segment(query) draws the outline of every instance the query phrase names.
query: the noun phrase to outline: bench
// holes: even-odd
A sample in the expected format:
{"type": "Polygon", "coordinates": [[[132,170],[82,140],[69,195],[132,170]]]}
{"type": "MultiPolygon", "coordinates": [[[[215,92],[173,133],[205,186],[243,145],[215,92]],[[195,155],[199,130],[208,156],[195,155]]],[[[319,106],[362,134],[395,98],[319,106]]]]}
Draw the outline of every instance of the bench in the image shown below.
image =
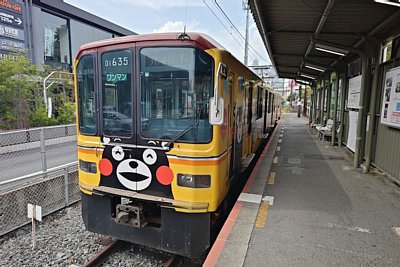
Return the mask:
{"type": "Polygon", "coordinates": [[[324,138],[324,136],[326,136],[331,133],[333,126],[333,121],[332,119],[328,119],[326,124],[325,126],[319,125],[314,128],[316,129],[318,134],[317,137],[320,139],[324,138]]]}

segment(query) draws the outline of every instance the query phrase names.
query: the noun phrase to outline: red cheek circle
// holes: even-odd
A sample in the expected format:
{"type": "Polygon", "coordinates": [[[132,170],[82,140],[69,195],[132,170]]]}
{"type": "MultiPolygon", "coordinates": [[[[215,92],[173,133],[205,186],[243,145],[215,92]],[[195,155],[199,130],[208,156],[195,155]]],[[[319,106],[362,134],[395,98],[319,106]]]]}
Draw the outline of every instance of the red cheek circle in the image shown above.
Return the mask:
{"type": "Polygon", "coordinates": [[[103,159],[100,160],[99,165],[99,169],[102,175],[103,174],[104,176],[108,176],[112,173],[113,167],[111,161],[108,159],[103,158],[103,159]]]}
{"type": "Polygon", "coordinates": [[[156,174],[157,179],[160,183],[164,185],[167,185],[171,184],[172,181],[174,176],[172,170],[167,166],[162,166],[157,169],[156,174]]]}

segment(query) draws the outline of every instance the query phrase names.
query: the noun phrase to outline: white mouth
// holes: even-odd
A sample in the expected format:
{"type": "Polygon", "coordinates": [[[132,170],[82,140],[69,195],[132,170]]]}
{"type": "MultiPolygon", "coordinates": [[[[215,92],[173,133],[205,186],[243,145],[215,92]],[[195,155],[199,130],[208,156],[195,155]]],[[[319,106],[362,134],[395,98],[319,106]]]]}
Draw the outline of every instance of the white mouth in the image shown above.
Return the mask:
{"type": "Polygon", "coordinates": [[[135,159],[128,159],[121,162],[118,166],[116,172],[118,180],[120,181],[122,185],[129,189],[137,191],[146,189],[150,184],[152,179],[152,175],[150,170],[145,163],[135,159]],[[137,165],[134,167],[132,167],[130,163],[134,163],[132,165],[137,165]]]}

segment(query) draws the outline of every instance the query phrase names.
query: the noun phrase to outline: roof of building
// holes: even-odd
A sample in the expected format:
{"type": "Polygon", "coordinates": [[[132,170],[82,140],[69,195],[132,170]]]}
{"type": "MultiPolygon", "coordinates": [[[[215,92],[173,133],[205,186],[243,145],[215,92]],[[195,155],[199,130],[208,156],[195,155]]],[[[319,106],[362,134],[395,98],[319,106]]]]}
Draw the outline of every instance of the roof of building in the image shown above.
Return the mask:
{"type": "Polygon", "coordinates": [[[37,5],[68,17],[85,23],[104,30],[119,36],[134,35],[138,33],[136,33],[104,19],[87,12],[76,7],[66,3],[62,0],[32,0],[33,4],[37,5]]]}

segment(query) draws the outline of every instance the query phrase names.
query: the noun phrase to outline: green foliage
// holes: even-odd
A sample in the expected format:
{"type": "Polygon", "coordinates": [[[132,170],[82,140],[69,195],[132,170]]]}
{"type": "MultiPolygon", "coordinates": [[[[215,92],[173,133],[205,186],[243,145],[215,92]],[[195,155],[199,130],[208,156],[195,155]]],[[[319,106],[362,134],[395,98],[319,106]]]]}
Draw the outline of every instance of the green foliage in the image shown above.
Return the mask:
{"type": "Polygon", "coordinates": [[[47,115],[47,111],[44,105],[43,105],[38,108],[34,110],[29,114],[30,126],[33,127],[49,126],[58,124],[57,123],[57,121],[54,117],[48,118],[47,115]]]}
{"type": "MultiPolygon", "coordinates": [[[[47,118],[47,112],[44,105],[43,94],[43,78],[47,76],[52,70],[45,68],[44,72],[39,70],[35,65],[31,64],[30,60],[23,55],[16,54],[11,57],[0,59],[0,129],[10,129],[45,126],[68,123],[73,123],[74,119],[74,108],[73,99],[63,94],[63,92],[58,92],[58,94],[51,94],[53,88],[49,88],[49,96],[54,97],[53,107],[53,111],[57,111],[59,116],[55,117],[47,118]]],[[[64,85],[55,84],[53,87],[57,86],[63,88],[64,85]]]]}
{"type": "Polygon", "coordinates": [[[74,111],[75,113],[75,107],[73,103],[69,102],[65,102],[59,107],[58,112],[57,122],[60,124],[69,124],[74,122],[75,120],[74,111]]]}

